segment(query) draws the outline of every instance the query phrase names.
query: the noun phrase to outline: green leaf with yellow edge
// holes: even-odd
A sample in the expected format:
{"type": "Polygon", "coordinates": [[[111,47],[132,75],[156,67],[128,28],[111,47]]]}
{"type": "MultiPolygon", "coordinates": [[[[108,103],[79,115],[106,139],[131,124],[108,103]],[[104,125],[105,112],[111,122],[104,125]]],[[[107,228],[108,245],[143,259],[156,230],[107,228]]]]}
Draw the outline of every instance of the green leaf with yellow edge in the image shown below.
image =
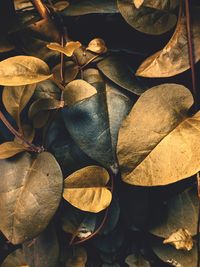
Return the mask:
{"type": "Polygon", "coordinates": [[[35,90],[36,86],[36,84],[30,84],[32,85],[14,86],[8,86],[4,87],[2,97],[3,103],[5,107],[9,114],[13,117],[21,131],[21,124],[20,115],[22,111],[32,96],[35,90]]]}
{"type": "Polygon", "coordinates": [[[153,186],[170,184],[194,175],[200,170],[200,142],[199,138],[200,128],[200,112],[197,112],[193,117],[189,117],[187,114],[193,103],[193,98],[189,90],[182,85],[174,84],[163,84],[154,87],[145,92],[136,103],[127,117],[122,124],[119,133],[117,152],[123,181],[130,184],[144,186],[153,186]]]}
{"type": "Polygon", "coordinates": [[[109,175],[107,171],[103,168],[98,166],[89,166],[75,172],[66,178],[64,182],[64,190],[63,195],[64,199],[74,206],[84,211],[94,212],[95,213],[99,212],[103,210],[109,206],[112,198],[112,194],[106,187],[109,180],[109,175]]]}
{"type": "Polygon", "coordinates": [[[79,80],[70,81],[72,82],[68,83],[63,92],[63,97],[65,104],[65,105],[69,106],[73,105],[78,102],[88,98],[96,94],[97,92],[96,88],[87,82],[83,80],[77,79],[79,80]]]}
{"type": "Polygon", "coordinates": [[[71,42],[67,42],[67,43],[64,47],[62,46],[58,43],[51,43],[47,45],[48,48],[54,51],[57,51],[64,54],[68,57],[71,57],[73,55],[74,51],[80,47],[81,47],[81,43],[78,41],[69,41],[71,42]]]}
{"type": "Polygon", "coordinates": [[[1,265],[1,267],[29,267],[25,259],[25,256],[22,249],[18,249],[16,250],[7,256],[6,258],[1,265]]]}
{"type": "Polygon", "coordinates": [[[2,232],[11,243],[15,244],[19,244],[33,238],[42,232],[46,228],[56,211],[61,200],[63,187],[63,180],[62,173],[58,164],[54,157],[49,152],[43,152],[36,155],[27,153],[23,153],[10,159],[0,160],[1,175],[2,179],[0,181],[0,211],[1,217],[0,224],[0,228],[2,232]]]}
{"type": "MultiPolygon", "coordinates": [[[[142,63],[135,74],[139,76],[152,78],[155,77],[170,77],[176,75],[185,71],[190,68],[188,48],[187,34],[186,23],[186,17],[182,16],[179,20],[175,31],[172,37],[165,47],[161,50],[152,55],[146,59],[142,63]]],[[[196,10],[193,9],[192,16],[193,20],[191,28],[193,39],[193,43],[194,49],[193,47],[195,62],[199,61],[200,57],[200,22],[199,11],[200,11],[197,7],[196,10]]]]}
{"type": "Polygon", "coordinates": [[[173,13],[173,10],[161,10],[150,7],[142,6],[138,9],[133,2],[133,0],[117,0],[118,6],[118,8],[121,14],[128,24],[130,25],[137,30],[146,34],[159,35],[169,31],[171,29],[175,26],[177,20],[177,16],[173,13]]]}
{"type": "Polygon", "coordinates": [[[45,62],[38,58],[30,56],[15,56],[4,60],[0,62],[0,85],[9,86],[20,86],[37,83],[38,82],[49,79],[52,75],[51,76],[49,68],[48,66],[45,62]]]}
{"type": "Polygon", "coordinates": [[[23,144],[18,144],[17,142],[11,141],[9,142],[7,142],[0,144],[0,159],[4,159],[9,158],[21,152],[26,150],[25,146],[21,145],[23,144]]]}

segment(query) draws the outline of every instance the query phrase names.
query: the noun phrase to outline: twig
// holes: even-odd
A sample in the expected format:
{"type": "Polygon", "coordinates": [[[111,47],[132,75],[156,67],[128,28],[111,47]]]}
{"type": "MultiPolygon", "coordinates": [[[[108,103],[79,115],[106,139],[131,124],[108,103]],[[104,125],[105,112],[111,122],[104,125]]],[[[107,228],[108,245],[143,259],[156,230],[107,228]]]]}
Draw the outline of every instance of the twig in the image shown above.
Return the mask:
{"type": "MultiPolygon", "coordinates": [[[[195,66],[195,61],[193,45],[193,41],[192,37],[191,26],[190,9],[189,0],[185,0],[185,5],[186,19],[187,35],[188,41],[189,59],[191,70],[192,85],[192,89],[194,100],[193,110],[191,111],[196,112],[198,109],[198,98],[196,85],[195,66]]],[[[200,184],[199,171],[196,176],[197,178],[197,187],[199,203],[197,204],[199,205],[198,210],[197,233],[197,267],[200,267],[200,238],[199,234],[200,226],[200,184]]]]}

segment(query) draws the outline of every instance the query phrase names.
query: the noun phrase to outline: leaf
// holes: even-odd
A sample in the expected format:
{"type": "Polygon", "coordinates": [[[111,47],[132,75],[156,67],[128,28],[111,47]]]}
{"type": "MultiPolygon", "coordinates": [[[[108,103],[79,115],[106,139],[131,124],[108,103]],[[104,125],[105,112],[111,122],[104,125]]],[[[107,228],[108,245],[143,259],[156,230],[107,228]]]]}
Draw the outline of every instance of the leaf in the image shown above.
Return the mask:
{"type": "Polygon", "coordinates": [[[41,234],[32,240],[28,241],[26,241],[23,245],[23,249],[27,263],[28,263],[29,267],[56,267],[58,266],[59,252],[59,245],[55,229],[54,230],[53,225],[49,225],[41,234]]]}
{"type": "Polygon", "coordinates": [[[163,1],[157,0],[143,0],[145,1],[138,0],[133,1],[136,2],[143,2],[142,4],[147,7],[148,7],[160,10],[174,10],[179,4],[180,3],[179,0],[161,0],[163,1]]]}
{"type": "Polygon", "coordinates": [[[80,47],[81,47],[81,43],[79,41],[73,42],[75,41],[69,41],[71,42],[67,42],[67,43],[63,48],[60,44],[56,43],[51,43],[47,45],[48,48],[52,50],[57,51],[64,54],[68,57],[71,57],[74,53],[74,51],[80,47]]]}
{"type": "Polygon", "coordinates": [[[6,258],[1,265],[1,267],[29,267],[31,266],[28,266],[26,260],[25,262],[25,257],[23,252],[22,249],[18,249],[16,250],[7,256],[6,258]]]}
{"type": "Polygon", "coordinates": [[[118,13],[117,5],[115,0],[100,0],[102,1],[96,0],[85,0],[79,1],[75,0],[77,1],[72,1],[74,2],[69,4],[71,5],[65,9],[62,13],[63,15],[68,16],[76,16],[89,14],[96,13],[118,13]]]}
{"type": "Polygon", "coordinates": [[[95,162],[84,153],[76,144],[66,129],[64,125],[64,122],[60,116],[58,115],[51,125],[50,125],[46,140],[46,146],[50,152],[54,155],[60,166],[65,177],[66,176],[67,176],[73,172],[82,168],[89,165],[93,165],[97,162],[95,162]]]}
{"type": "Polygon", "coordinates": [[[120,57],[114,56],[109,56],[98,63],[97,65],[100,71],[112,81],[123,88],[138,95],[141,95],[145,90],[144,86],[141,84],[130,70],[126,64],[120,57]]]}
{"type": "Polygon", "coordinates": [[[62,187],[63,183],[62,178],[62,174],[58,164],[50,153],[44,152],[35,156],[25,153],[9,160],[1,160],[0,162],[1,174],[2,178],[0,182],[0,211],[1,215],[0,228],[1,230],[8,240],[14,244],[19,244],[36,236],[44,230],[53,216],[60,202],[62,193],[62,187]]]}
{"type": "Polygon", "coordinates": [[[193,241],[192,237],[190,233],[187,229],[181,228],[171,234],[168,238],[163,241],[163,244],[170,244],[174,246],[177,250],[181,250],[179,249],[190,251],[193,247],[194,242],[193,241]]]}
{"type": "Polygon", "coordinates": [[[177,251],[176,249],[169,245],[165,245],[158,241],[154,241],[153,243],[152,241],[152,247],[155,254],[163,261],[172,265],[172,266],[183,267],[188,267],[188,266],[192,267],[196,267],[197,263],[197,248],[195,244],[194,248],[190,251],[177,251]]]}
{"type": "Polygon", "coordinates": [[[193,102],[192,94],[183,86],[175,84],[163,84],[154,87],[145,92],[139,99],[127,117],[123,122],[119,131],[118,146],[118,158],[122,174],[122,178],[124,182],[131,184],[143,186],[152,186],[169,184],[189,177],[198,172],[200,168],[198,156],[199,132],[199,127],[200,113],[198,112],[192,117],[188,117],[187,113],[193,102]]]}
{"type": "Polygon", "coordinates": [[[8,39],[9,38],[3,37],[1,35],[0,40],[0,53],[3,53],[8,52],[14,49],[15,48],[14,44],[11,43],[8,39]]]}
{"type": "MultiPolygon", "coordinates": [[[[175,31],[172,37],[165,47],[160,51],[157,52],[151,56],[146,59],[139,67],[135,75],[146,77],[170,77],[176,75],[185,71],[190,68],[187,38],[186,21],[186,17],[182,16],[184,17],[180,18],[175,31]]],[[[192,12],[192,16],[193,20],[191,31],[192,31],[193,40],[193,44],[194,48],[193,47],[195,62],[199,61],[200,57],[200,26],[199,28],[200,22],[199,17],[197,11],[196,12],[192,12]]]]}
{"type": "Polygon", "coordinates": [[[94,38],[96,39],[91,40],[89,43],[87,48],[86,49],[90,51],[95,53],[100,54],[107,52],[107,48],[103,39],[99,38],[94,38]]]}
{"type": "Polygon", "coordinates": [[[64,182],[64,191],[63,196],[69,203],[78,208],[82,210],[96,213],[104,209],[109,206],[112,198],[111,192],[106,188],[106,184],[108,183],[109,179],[109,174],[104,168],[96,166],[89,166],[77,171],[66,178],[64,182]]]}
{"type": "Polygon", "coordinates": [[[72,106],[63,108],[61,111],[65,126],[73,139],[78,145],[89,157],[98,162],[107,168],[116,168],[116,157],[115,153],[118,131],[118,130],[123,119],[129,111],[132,105],[132,102],[129,97],[120,91],[115,85],[105,84],[97,69],[89,69],[84,72],[84,79],[97,89],[98,93],[82,101],[77,103],[72,106]]]}
{"type": "MultiPolygon", "coordinates": [[[[64,65],[64,73],[65,71],[64,79],[65,83],[68,83],[74,80],[78,74],[79,70],[79,67],[72,61],[66,61],[64,65]]],[[[52,71],[53,73],[54,78],[58,81],[62,80],[61,79],[60,74],[60,64],[59,64],[55,66],[52,71]]]]}
{"type": "Polygon", "coordinates": [[[128,255],[125,261],[128,265],[130,267],[150,267],[150,263],[143,258],[140,254],[138,255],[134,254],[130,254],[129,257],[128,255]]]}
{"type": "Polygon", "coordinates": [[[97,214],[94,213],[84,212],[71,206],[66,210],[64,210],[62,218],[62,229],[66,232],[71,234],[74,236],[79,238],[80,240],[85,238],[93,234],[96,229],[97,225],[97,214]]]}
{"type": "Polygon", "coordinates": [[[26,105],[29,101],[33,94],[35,90],[36,86],[35,84],[31,84],[31,85],[18,86],[14,86],[12,87],[8,86],[4,87],[3,93],[2,96],[3,103],[5,107],[9,114],[13,117],[17,124],[20,130],[21,130],[21,124],[20,115],[22,111],[25,107],[26,105]]]}
{"type": "Polygon", "coordinates": [[[32,84],[45,80],[46,80],[51,77],[49,68],[47,64],[43,61],[38,58],[33,57],[29,56],[16,56],[4,60],[0,62],[0,85],[9,86],[21,86],[25,85],[32,84]]]}
{"type": "Polygon", "coordinates": [[[166,238],[170,236],[170,234],[174,232],[178,229],[184,228],[190,232],[192,236],[196,235],[198,216],[198,198],[196,190],[197,189],[191,188],[173,197],[166,201],[166,209],[167,215],[165,219],[163,220],[159,220],[159,222],[154,226],[150,228],[150,232],[155,235],[166,239],[166,238]]]}
{"type": "Polygon", "coordinates": [[[143,4],[145,0],[133,0],[133,2],[136,8],[140,8],[143,4]]]}
{"type": "Polygon", "coordinates": [[[67,1],[60,1],[54,4],[55,11],[56,10],[57,11],[61,11],[68,7],[69,6],[69,2],[67,1]]]}
{"type": "Polygon", "coordinates": [[[4,159],[9,158],[21,152],[26,150],[26,148],[24,146],[12,141],[8,142],[7,142],[0,144],[0,159],[4,159]]]}
{"type": "Polygon", "coordinates": [[[51,80],[48,80],[37,83],[35,91],[33,96],[34,100],[37,100],[43,98],[49,98],[53,99],[60,100],[61,96],[61,91],[59,87],[51,80]]]}
{"type": "Polygon", "coordinates": [[[170,30],[175,26],[177,19],[176,15],[171,12],[173,11],[160,10],[148,7],[143,6],[139,8],[139,9],[134,6],[133,0],[119,0],[117,1],[118,5],[118,8],[121,14],[128,24],[130,25],[137,30],[147,34],[158,35],[162,34],[169,31],[170,30]]]}
{"type": "Polygon", "coordinates": [[[87,258],[87,253],[85,249],[85,248],[78,246],[74,246],[76,247],[70,248],[72,249],[68,251],[67,255],[67,259],[65,265],[65,267],[84,267],[86,266],[87,258]]]}
{"type": "Polygon", "coordinates": [[[96,94],[97,92],[97,90],[91,85],[85,81],[78,79],[80,80],[75,80],[68,83],[63,92],[63,97],[65,104],[65,105],[70,106],[75,104],[96,94]]]}
{"type": "Polygon", "coordinates": [[[86,50],[86,48],[82,46],[81,47],[75,50],[74,53],[75,58],[76,56],[77,63],[80,67],[81,66],[88,64],[88,62],[92,62],[91,61],[95,62],[95,60],[93,59],[97,58],[97,55],[94,53],[90,51],[86,50]]]}

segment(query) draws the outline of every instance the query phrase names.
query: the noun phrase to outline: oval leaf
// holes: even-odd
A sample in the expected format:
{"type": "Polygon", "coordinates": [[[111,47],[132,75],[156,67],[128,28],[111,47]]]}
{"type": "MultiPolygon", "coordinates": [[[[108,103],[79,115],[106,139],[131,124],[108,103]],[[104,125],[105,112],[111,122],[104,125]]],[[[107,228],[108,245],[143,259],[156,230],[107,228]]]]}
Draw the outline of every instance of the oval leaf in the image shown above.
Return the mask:
{"type": "Polygon", "coordinates": [[[119,132],[118,147],[118,158],[122,173],[122,179],[127,183],[137,185],[147,186],[166,185],[183,179],[193,175],[200,170],[199,157],[198,149],[200,149],[199,145],[200,112],[190,118],[186,115],[193,102],[192,94],[183,86],[175,84],[163,84],[154,87],[145,92],[139,99],[128,116],[123,122],[119,132]]]}
{"type": "Polygon", "coordinates": [[[78,208],[85,211],[94,212],[98,212],[104,209],[109,206],[112,198],[111,192],[106,188],[106,184],[108,183],[109,179],[109,174],[104,168],[96,166],[89,166],[77,171],[66,178],[64,182],[64,191],[63,196],[69,203],[78,208]]]}
{"type": "Polygon", "coordinates": [[[45,80],[49,79],[51,77],[49,68],[47,64],[45,62],[38,58],[29,56],[16,56],[4,60],[0,62],[0,85],[9,86],[19,86],[36,83],[45,80]]]}
{"type": "Polygon", "coordinates": [[[0,182],[0,212],[1,214],[0,229],[10,242],[17,244],[21,243],[36,236],[45,229],[55,212],[60,202],[62,194],[62,187],[63,183],[62,178],[62,174],[59,165],[51,154],[47,152],[43,152],[35,157],[27,153],[25,153],[9,160],[1,160],[0,162],[1,174],[2,178],[0,182]]]}
{"type": "Polygon", "coordinates": [[[15,142],[9,141],[11,142],[6,142],[2,144],[0,144],[0,159],[4,159],[9,158],[21,152],[26,150],[26,149],[23,145],[19,144],[16,142],[15,142]]]}
{"type": "MultiPolygon", "coordinates": [[[[188,48],[187,32],[186,25],[186,17],[182,17],[179,21],[176,28],[174,34],[168,43],[162,50],[157,52],[151,56],[146,59],[139,67],[135,75],[146,77],[170,77],[176,75],[185,71],[190,68],[188,48]]],[[[197,16],[196,12],[191,14],[193,14],[193,19],[191,31],[192,31],[193,43],[194,48],[193,49],[195,57],[194,56],[196,63],[200,58],[200,24],[199,11],[197,16]]]]}

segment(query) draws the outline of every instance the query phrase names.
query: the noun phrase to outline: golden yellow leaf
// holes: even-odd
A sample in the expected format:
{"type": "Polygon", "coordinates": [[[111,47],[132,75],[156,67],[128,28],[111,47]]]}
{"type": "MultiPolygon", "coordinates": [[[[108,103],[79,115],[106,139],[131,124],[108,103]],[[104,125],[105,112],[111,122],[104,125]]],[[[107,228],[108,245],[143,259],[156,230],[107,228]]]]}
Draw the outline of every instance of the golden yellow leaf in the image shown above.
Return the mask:
{"type": "Polygon", "coordinates": [[[63,48],[60,44],[56,43],[51,43],[47,45],[48,48],[52,50],[57,51],[64,54],[68,57],[71,57],[73,55],[74,51],[80,47],[81,47],[81,43],[79,41],[73,42],[75,41],[69,41],[71,42],[67,42],[67,43],[63,48]]]}
{"type": "Polygon", "coordinates": [[[141,8],[139,7],[143,5],[141,4],[143,4],[145,0],[133,0],[133,2],[136,8],[141,8]]]}
{"type": "Polygon", "coordinates": [[[107,52],[107,48],[103,39],[99,38],[94,38],[96,39],[91,40],[86,49],[90,51],[98,54],[102,54],[106,52],[107,52]]]}
{"type": "Polygon", "coordinates": [[[200,141],[199,137],[200,131],[200,112],[198,112],[192,117],[188,117],[187,113],[193,102],[192,94],[183,86],[175,84],[163,84],[154,87],[146,91],[138,100],[127,117],[122,124],[119,132],[118,143],[118,157],[123,179],[126,183],[143,186],[153,186],[170,184],[191,176],[200,171],[200,141]]]}
{"type": "Polygon", "coordinates": [[[69,6],[69,2],[67,1],[60,1],[54,4],[55,11],[56,10],[57,11],[61,11],[68,7],[69,6]]]}
{"type": "MultiPolygon", "coordinates": [[[[146,59],[139,67],[136,73],[136,75],[144,77],[168,77],[173,76],[185,71],[190,68],[188,49],[186,23],[186,18],[184,17],[180,18],[175,31],[172,37],[166,46],[162,50],[157,52],[151,56],[146,59]]],[[[197,11],[193,12],[192,32],[194,49],[193,49],[195,57],[195,62],[199,61],[200,57],[200,25],[199,8],[197,11]]]]}
{"type": "Polygon", "coordinates": [[[190,251],[193,247],[194,243],[190,232],[186,229],[181,228],[171,234],[168,238],[163,241],[164,244],[170,244],[174,246],[177,250],[181,250],[179,249],[190,251]]]}
{"type": "Polygon", "coordinates": [[[96,88],[91,85],[85,81],[83,80],[75,80],[71,82],[65,87],[65,89],[63,93],[63,97],[65,104],[69,106],[74,104],[85,99],[90,97],[96,94],[97,92],[96,88]]]}
{"type": "Polygon", "coordinates": [[[48,66],[45,62],[38,58],[30,56],[16,56],[4,60],[0,62],[0,85],[9,86],[20,86],[37,83],[38,82],[49,79],[52,75],[51,76],[49,68],[48,66]]]}
{"type": "Polygon", "coordinates": [[[85,265],[87,261],[87,253],[85,249],[85,248],[78,246],[73,246],[70,251],[68,251],[67,255],[67,259],[65,265],[65,267],[85,267],[85,265]]]}
{"type": "Polygon", "coordinates": [[[21,129],[20,114],[30,99],[34,92],[36,87],[36,84],[30,84],[32,85],[14,86],[8,86],[4,87],[2,97],[3,103],[5,107],[9,114],[13,117],[17,124],[21,131],[21,129]]]}
{"type": "Polygon", "coordinates": [[[108,183],[109,179],[109,175],[107,171],[103,168],[98,166],[88,166],[77,171],[72,174],[65,179],[64,184],[64,191],[63,195],[64,199],[74,206],[82,210],[97,213],[109,206],[112,198],[111,192],[106,188],[106,184],[108,183]]]}
{"type": "Polygon", "coordinates": [[[0,159],[4,159],[9,158],[21,152],[26,150],[26,148],[21,144],[16,143],[18,142],[11,141],[9,142],[7,142],[0,144],[0,159]]]}

